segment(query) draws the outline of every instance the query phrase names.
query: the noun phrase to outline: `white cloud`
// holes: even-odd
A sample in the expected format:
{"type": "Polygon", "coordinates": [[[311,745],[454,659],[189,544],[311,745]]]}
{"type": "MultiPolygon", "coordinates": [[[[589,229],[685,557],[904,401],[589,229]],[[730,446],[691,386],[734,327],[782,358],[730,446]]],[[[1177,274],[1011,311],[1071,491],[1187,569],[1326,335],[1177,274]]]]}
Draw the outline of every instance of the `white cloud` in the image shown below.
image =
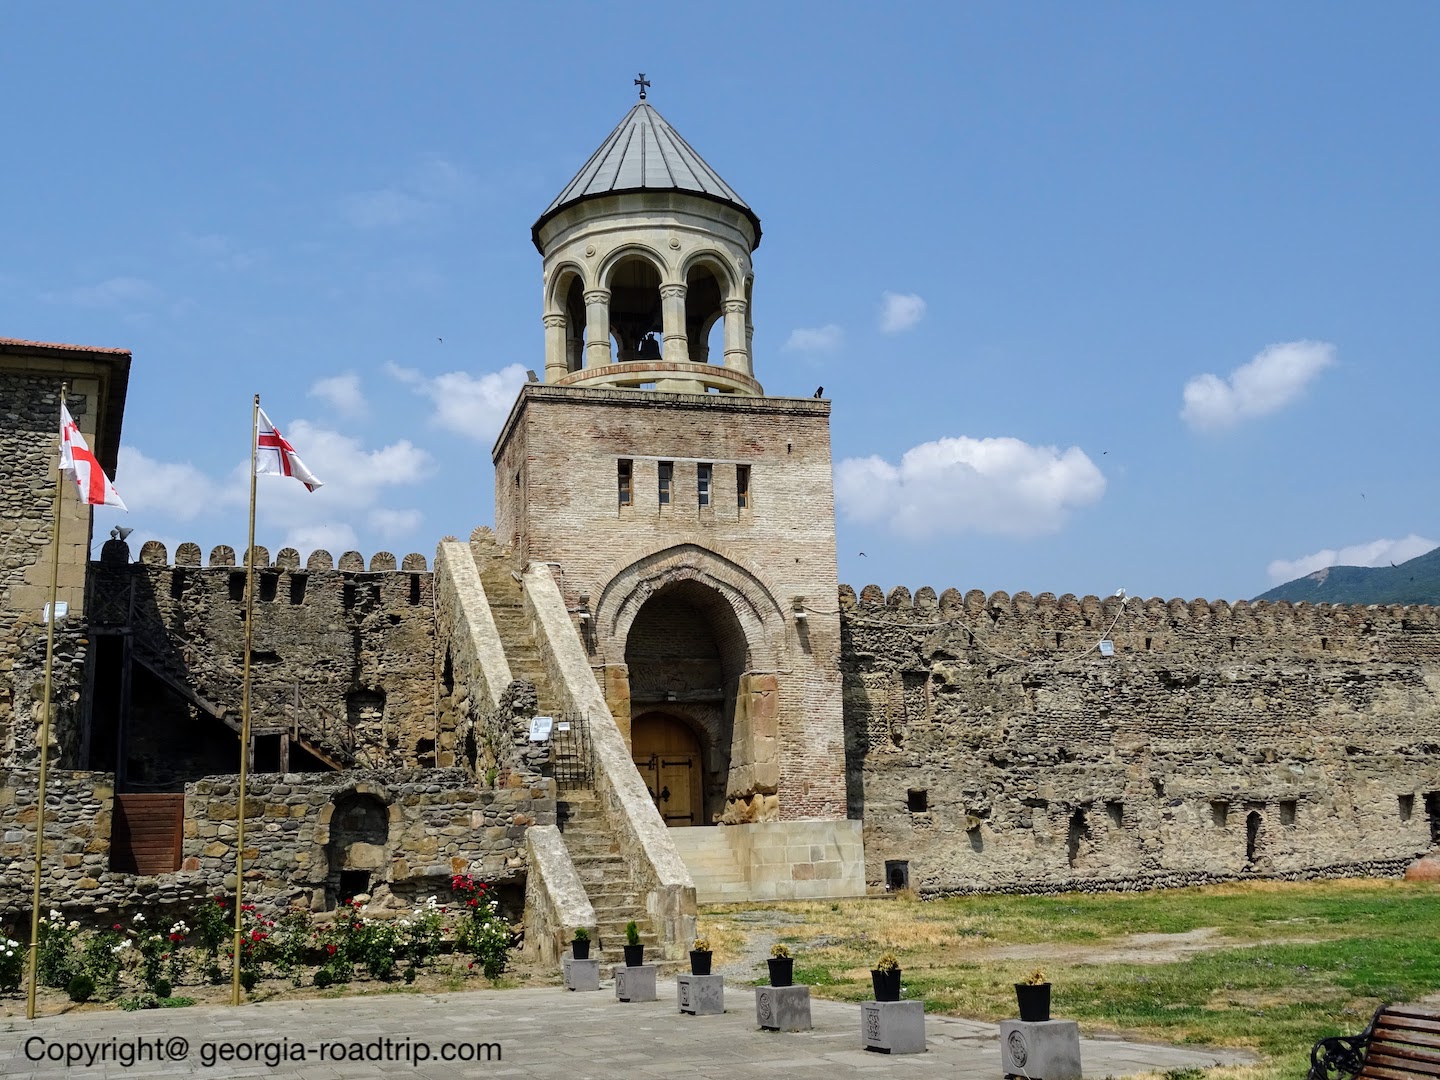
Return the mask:
{"type": "Polygon", "coordinates": [[[236,250],[230,238],[222,234],[198,234],[185,232],[180,235],[179,244],[181,250],[209,260],[216,269],[230,271],[245,271],[255,266],[263,257],[260,252],[236,250]]]}
{"type": "Polygon", "coordinates": [[[842,343],[844,334],[842,328],[834,323],[814,328],[797,328],[792,331],[782,348],[786,351],[829,351],[835,349],[842,343]]]}
{"type": "Polygon", "coordinates": [[[98,309],[115,309],[155,305],[162,299],[163,294],[155,284],[145,279],[131,276],[116,276],[93,285],[44,293],[41,297],[44,301],[98,309]]]}
{"type": "Polygon", "coordinates": [[[463,170],[443,158],[430,157],[411,168],[399,182],[383,188],[343,195],[339,203],[340,213],[351,225],[364,229],[399,226],[429,218],[462,200],[474,187],[473,179],[463,170]]]}
{"type": "Polygon", "coordinates": [[[926,311],[926,302],[917,294],[899,294],[887,291],[883,293],[880,323],[880,330],[885,333],[892,334],[908,331],[920,322],[926,311]]]}
{"type": "MultiPolygon", "coordinates": [[[[419,510],[387,507],[382,502],[392,490],[398,493],[428,477],[435,465],[431,455],[404,439],[371,451],[355,438],[303,419],[278,425],[324,486],[313,494],[293,480],[269,476],[258,478],[257,514],[263,524],[259,544],[271,544],[262,537],[282,534],[283,540],[271,550],[293,545],[302,551],[321,546],[337,553],[358,546],[353,520],[365,520],[385,541],[417,530],[423,519],[419,510]]],[[[248,462],[241,461],[219,479],[188,463],[165,463],[130,447],[121,447],[115,484],[133,513],[120,523],[167,529],[174,522],[188,523],[204,517],[232,518],[237,509],[243,514],[248,498],[248,462]]],[[[229,542],[239,550],[244,547],[242,539],[229,542]]]]}
{"type": "Polygon", "coordinates": [[[1194,377],[1183,387],[1184,405],[1180,416],[1194,430],[1216,430],[1231,427],[1243,420],[1263,416],[1275,412],[1295,399],[1313,378],[1336,362],[1336,346],[1323,342],[1303,340],[1268,346],[1247,363],[1237,368],[1225,379],[1209,373],[1194,377]]]}
{"type": "Polygon", "coordinates": [[[1277,559],[1268,564],[1267,572],[1274,583],[1278,585],[1332,566],[1359,566],[1372,567],[1403,563],[1440,546],[1440,542],[1413,534],[1400,540],[1378,539],[1337,549],[1325,549],[1293,559],[1277,559]]]}
{"type": "Polygon", "coordinates": [[[359,549],[359,540],[354,528],[345,523],[332,521],[294,527],[286,530],[281,547],[295,547],[303,557],[308,557],[309,553],[317,549],[327,551],[337,558],[346,551],[359,549]]]}
{"type": "Polygon", "coordinates": [[[921,444],[905,452],[898,467],[877,456],[842,460],[836,470],[836,500],[848,518],[865,523],[885,522],[895,533],[917,539],[968,532],[1023,536],[1057,531],[1071,510],[1100,500],[1107,482],[1095,464],[1076,446],[1063,451],[1051,446],[1033,446],[1012,437],[988,438],[951,437],[921,444]]]}
{"type": "Polygon", "coordinates": [[[234,505],[238,495],[243,501],[243,493],[234,486],[215,481],[192,464],[163,462],[129,446],[122,446],[118,454],[115,484],[131,514],[158,514],[176,521],[189,522],[222,506],[234,505]]]}
{"type": "Polygon", "coordinates": [[[342,215],[350,224],[363,229],[402,225],[421,219],[430,213],[432,206],[429,202],[392,188],[350,194],[342,197],[340,207],[342,215]]]}
{"type": "Polygon", "coordinates": [[[370,512],[369,519],[371,526],[387,540],[399,538],[412,533],[418,528],[424,518],[421,512],[413,509],[403,510],[396,510],[384,508],[378,508],[370,512]]]}
{"type": "Polygon", "coordinates": [[[516,363],[497,371],[476,376],[466,372],[452,372],[432,377],[425,376],[416,370],[387,362],[385,369],[390,375],[411,388],[417,394],[430,398],[436,408],[435,421],[439,426],[481,442],[490,442],[499,431],[520,387],[527,380],[525,369],[516,363]]]}
{"type": "Polygon", "coordinates": [[[308,394],[323,400],[339,413],[348,417],[363,417],[368,412],[367,403],[361,390],[359,376],[352,372],[317,380],[310,388],[308,394]]]}

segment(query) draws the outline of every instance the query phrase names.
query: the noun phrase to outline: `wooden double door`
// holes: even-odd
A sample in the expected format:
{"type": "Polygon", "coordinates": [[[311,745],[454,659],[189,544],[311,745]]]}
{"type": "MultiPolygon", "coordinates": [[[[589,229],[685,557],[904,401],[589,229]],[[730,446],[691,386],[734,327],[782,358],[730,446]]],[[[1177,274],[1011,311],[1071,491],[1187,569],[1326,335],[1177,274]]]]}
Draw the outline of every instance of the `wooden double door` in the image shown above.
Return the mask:
{"type": "Polygon", "coordinates": [[[703,824],[702,752],[698,738],[688,725],[673,716],[661,713],[649,713],[632,720],[632,757],[667,827],[684,827],[703,824]]]}

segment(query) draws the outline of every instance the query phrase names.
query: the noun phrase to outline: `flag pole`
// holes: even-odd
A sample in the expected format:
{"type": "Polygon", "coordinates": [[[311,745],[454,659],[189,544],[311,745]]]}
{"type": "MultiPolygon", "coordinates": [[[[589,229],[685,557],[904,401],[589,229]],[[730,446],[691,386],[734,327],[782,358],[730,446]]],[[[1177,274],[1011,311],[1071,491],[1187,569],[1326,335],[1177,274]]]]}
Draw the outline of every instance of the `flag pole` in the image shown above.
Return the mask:
{"type": "MultiPolygon", "coordinates": [[[[42,716],[39,737],[39,765],[36,834],[33,874],[32,906],[28,964],[27,1019],[35,1020],[38,970],[38,939],[41,897],[43,842],[52,686],[54,631],[57,615],[58,577],[62,497],[65,476],[58,461],[54,503],[54,524],[47,626],[47,638],[42,697],[42,716]]],[[[62,409],[68,393],[68,383],[61,383],[60,398],[62,409]]]]}
{"type": "Polygon", "coordinates": [[[243,932],[242,916],[246,802],[246,790],[250,745],[251,711],[251,655],[253,632],[253,599],[256,499],[256,461],[260,396],[255,394],[252,406],[252,429],[250,439],[250,475],[248,535],[245,559],[246,573],[245,588],[244,652],[242,683],[241,747],[237,810],[235,903],[232,969],[232,1005],[239,1005],[241,998],[241,955],[243,932]]]}

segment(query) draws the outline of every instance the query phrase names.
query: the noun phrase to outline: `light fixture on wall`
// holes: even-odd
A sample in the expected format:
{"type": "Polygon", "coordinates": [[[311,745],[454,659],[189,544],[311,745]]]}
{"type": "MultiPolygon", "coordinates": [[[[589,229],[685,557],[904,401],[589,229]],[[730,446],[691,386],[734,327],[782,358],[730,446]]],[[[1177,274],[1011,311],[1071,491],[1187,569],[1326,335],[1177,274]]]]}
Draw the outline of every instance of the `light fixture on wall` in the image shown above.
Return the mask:
{"type": "Polygon", "coordinates": [[[133,528],[116,525],[111,529],[110,536],[112,540],[125,541],[133,531],[133,528]]]}
{"type": "Polygon", "coordinates": [[[797,623],[807,622],[808,614],[804,606],[804,596],[796,596],[793,602],[793,617],[797,623]]]}

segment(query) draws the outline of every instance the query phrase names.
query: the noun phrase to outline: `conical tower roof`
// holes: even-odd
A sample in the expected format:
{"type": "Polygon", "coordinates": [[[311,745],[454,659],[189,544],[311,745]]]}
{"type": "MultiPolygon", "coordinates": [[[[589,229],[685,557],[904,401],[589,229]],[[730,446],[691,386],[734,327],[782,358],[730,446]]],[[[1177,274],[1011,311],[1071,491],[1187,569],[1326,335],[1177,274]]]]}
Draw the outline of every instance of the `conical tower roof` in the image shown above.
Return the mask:
{"type": "Polygon", "coordinates": [[[679,191],[731,205],[748,217],[755,230],[755,247],[759,245],[761,230],[758,216],[651,105],[644,101],[637,102],[532,227],[532,237],[540,250],[539,232],[545,223],[567,206],[606,195],[652,191],[679,191]]]}

